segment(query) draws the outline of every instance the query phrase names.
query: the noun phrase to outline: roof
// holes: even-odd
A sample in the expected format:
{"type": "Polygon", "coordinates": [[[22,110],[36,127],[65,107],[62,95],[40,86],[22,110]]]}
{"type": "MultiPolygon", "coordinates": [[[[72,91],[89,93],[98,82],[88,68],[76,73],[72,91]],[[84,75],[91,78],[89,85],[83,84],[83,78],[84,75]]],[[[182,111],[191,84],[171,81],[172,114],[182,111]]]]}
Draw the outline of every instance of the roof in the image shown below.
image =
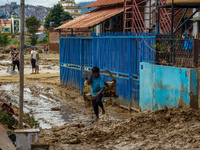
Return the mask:
{"type": "MultiPolygon", "coordinates": [[[[120,3],[124,3],[124,0],[97,0],[97,1],[88,5],[82,8],[87,8],[101,6],[111,5],[120,3]]],[[[128,0],[126,1],[131,1],[129,0],[128,0]]]]}
{"type": "Polygon", "coordinates": [[[116,8],[116,7],[114,8],[107,8],[95,10],[78,17],[73,20],[69,21],[69,22],[62,25],[55,29],[55,30],[62,29],[71,29],[82,28],[86,28],[94,26],[106,20],[123,12],[124,10],[124,8],[122,7],[116,8]]]}
{"type": "Polygon", "coordinates": [[[45,30],[44,29],[44,25],[41,25],[38,30],[41,31],[45,30]]]}
{"type": "Polygon", "coordinates": [[[6,19],[1,19],[1,23],[5,23],[10,24],[11,23],[10,20],[6,19]]]}

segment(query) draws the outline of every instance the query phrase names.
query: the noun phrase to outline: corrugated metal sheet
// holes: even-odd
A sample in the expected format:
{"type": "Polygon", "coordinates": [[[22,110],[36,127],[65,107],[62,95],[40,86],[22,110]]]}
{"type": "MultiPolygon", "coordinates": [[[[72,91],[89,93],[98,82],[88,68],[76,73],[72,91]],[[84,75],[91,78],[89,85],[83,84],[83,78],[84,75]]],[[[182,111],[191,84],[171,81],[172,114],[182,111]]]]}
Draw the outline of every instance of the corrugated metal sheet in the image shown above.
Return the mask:
{"type": "Polygon", "coordinates": [[[110,18],[123,12],[124,10],[124,8],[122,7],[118,8],[114,8],[104,9],[95,10],[81,16],[80,16],[77,18],[73,20],[68,22],[68,23],[62,25],[57,28],[56,27],[56,31],[58,29],[68,29],[72,28],[70,29],[81,28],[87,28],[95,25],[105,20],[110,18]]]}
{"type": "MultiPolygon", "coordinates": [[[[83,8],[88,8],[92,7],[103,6],[115,4],[122,3],[125,1],[123,0],[97,0],[97,1],[86,6],[83,8]]],[[[131,0],[126,0],[129,1],[131,0]]]]}

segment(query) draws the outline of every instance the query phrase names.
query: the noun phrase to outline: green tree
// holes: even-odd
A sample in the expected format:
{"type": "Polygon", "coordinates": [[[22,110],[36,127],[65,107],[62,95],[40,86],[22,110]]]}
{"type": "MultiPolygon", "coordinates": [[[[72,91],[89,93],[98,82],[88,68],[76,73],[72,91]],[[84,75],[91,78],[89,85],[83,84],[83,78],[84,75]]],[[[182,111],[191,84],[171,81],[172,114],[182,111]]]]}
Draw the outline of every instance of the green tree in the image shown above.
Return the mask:
{"type": "Polygon", "coordinates": [[[31,43],[30,41],[31,45],[35,46],[37,43],[37,39],[35,37],[31,37],[31,43]]]}
{"type": "Polygon", "coordinates": [[[72,17],[69,13],[64,11],[61,5],[57,4],[58,5],[54,5],[54,6],[51,10],[49,15],[47,15],[47,17],[45,19],[45,25],[44,23],[45,28],[49,29],[50,26],[50,22],[54,22],[55,26],[56,27],[60,26],[62,23],[63,22],[67,20],[72,19],[72,17]]]}
{"type": "Polygon", "coordinates": [[[49,29],[50,25],[50,14],[48,14],[45,19],[44,27],[48,29],[49,29]]]}
{"type": "Polygon", "coordinates": [[[49,30],[47,30],[47,45],[49,45],[49,30]]]}
{"type": "Polygon", "coordinates": [[[0,34],[0,46],[7,46],[10,42],[12,40],[9,39],[8,34],[0,34]]]}
{"type": "Polygon", "coordinates": [[[39,27],[40,27],[40,21],[38,20],[37,19],[35,16],[31,16],[31,17],[26,19],[25,23],[27,28],[28,28],[28,32],[32,34],[34,36],[36,32],[37,32],[39,27]]]}

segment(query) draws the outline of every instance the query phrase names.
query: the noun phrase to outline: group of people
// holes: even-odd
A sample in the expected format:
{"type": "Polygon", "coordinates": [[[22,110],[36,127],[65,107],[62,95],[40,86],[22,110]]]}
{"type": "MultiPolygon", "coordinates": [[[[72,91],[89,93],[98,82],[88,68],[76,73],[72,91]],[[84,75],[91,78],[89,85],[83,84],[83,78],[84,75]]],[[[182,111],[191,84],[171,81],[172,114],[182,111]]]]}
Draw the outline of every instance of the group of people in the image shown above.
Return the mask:
{"type": "MultiPolygon", "coordinates": [[[[39,53],[37,51],[37,47],[31,47],[31,60],[32,70],[32,74],[40,73],[39,72],[39,53]]],[[[15,49],[17,48],[11,47],[12,51],[11,53],[13,68],[12,68],[14,76],[15,74],[15,69],[16,65],[18,69],[18,72],[21,72],[19,71],[20,65],[19,56],[19,52],[15,49]]]]}

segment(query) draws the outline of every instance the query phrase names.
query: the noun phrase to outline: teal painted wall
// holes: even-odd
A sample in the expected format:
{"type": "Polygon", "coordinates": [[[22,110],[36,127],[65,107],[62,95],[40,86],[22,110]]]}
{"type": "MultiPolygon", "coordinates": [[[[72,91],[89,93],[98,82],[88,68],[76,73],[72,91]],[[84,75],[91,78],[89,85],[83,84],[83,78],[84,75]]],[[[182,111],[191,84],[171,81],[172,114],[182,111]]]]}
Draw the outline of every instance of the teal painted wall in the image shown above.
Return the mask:
{"type": "Polygon", "coordinates": [[[140,99],[139,103],[141,110],[156,110],[165,107],[165,106],[170,107],[176,106],[177,108],[179,105],[183,106],[195,108],[198,108],[198,86],[197,73],[197,69],[189,68],[183,68],[167,66],[158,65],[147,63],[142,62],[141,64],[140,62],[140,99]]]}

